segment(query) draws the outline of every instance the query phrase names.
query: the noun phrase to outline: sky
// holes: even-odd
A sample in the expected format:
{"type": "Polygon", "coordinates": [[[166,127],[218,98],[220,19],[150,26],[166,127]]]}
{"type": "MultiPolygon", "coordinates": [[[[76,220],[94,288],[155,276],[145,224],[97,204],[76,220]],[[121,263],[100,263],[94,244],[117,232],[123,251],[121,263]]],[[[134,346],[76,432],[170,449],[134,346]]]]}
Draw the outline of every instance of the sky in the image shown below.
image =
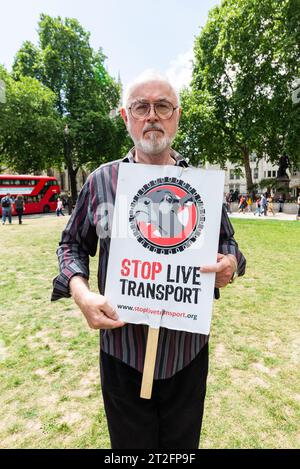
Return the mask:
{"type": "Polygon", "coordinates": [[[201,27],[205,25],[209,10],[214,6],[220,3],[220,0],[67,0],[1,0],[0,5],[0,63],[10,70],[16,53],[26,39],[38,45],[38,36],[37,32],[39,16],[42,12],[52,16],[71,17],[76,18],[87,32],[91,32],[90,43],[94,50],[101,48],[107,57],[105,64],[109,73],[116,79],[119,73],[124,87],[146,69],[153,69],[168,76],[177,88],[188,85],[191,77],[191,67],[193,55],[193,45],[195,38],[201,31],[201,27]]]}

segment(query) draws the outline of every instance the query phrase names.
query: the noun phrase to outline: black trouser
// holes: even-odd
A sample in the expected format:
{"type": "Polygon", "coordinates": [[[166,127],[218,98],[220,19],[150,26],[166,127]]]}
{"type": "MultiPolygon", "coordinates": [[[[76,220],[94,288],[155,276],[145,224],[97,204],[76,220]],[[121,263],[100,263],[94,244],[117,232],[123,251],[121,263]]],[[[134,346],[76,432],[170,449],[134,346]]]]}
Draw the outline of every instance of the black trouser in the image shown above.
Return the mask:
{"type": "Polygon", "coordinates": [[[149,449],[154,448],[177,449],[197,449],[199,444],[206,389],[206,384],[208,369],[208,343],[190,364],[171,378],[160,380],[154,380],[152,394],[152,398],[148,400],[140,398],[142,374],[119,360],[101,351],[100,360],[102,390],[112,449],[149,449]]]}
{"type": "Polygon", "coordinates": [[[18,209],[18,208],[16,209],[19,221],[19,225],[20,224],[22,223],[23,209],[18,209]]]}

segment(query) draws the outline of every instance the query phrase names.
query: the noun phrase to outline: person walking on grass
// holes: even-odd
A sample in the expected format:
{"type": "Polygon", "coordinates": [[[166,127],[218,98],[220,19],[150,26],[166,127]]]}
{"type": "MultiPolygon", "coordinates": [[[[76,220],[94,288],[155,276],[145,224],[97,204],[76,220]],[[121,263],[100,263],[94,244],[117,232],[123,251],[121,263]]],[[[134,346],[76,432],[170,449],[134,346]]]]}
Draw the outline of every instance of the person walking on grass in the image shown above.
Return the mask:
{"type": "MultiPolygon", "coordinates": [[[[165,175],[170,166],[188,167],[187,161],[170,146],[176,134],[181,113],[178,95],[171,83],[165,78],[149,72],[131,83],[125,92],[121,115],[135,145],[125,157],[102,165],[89,176],[79,196],[75,209],[63,233],[57,253],[61,272],[53,281],[52,301],[72,296],[92,329],[101,329],[100,354],[101,386],[112,449],[147,449],[152,448],[179,449],[198,449],[203,414],[208,368],[208,346],[209,336],[161,328],[155,370],[152,397],[148,401],[139,397],[140,393],[148,327],[142,324],[126,324],[119,320],[117,312],[104,295],[111,234],[106,232],[100,239],[98,282],[100,295],[89,290],[89,256],[96,255],[98,238],[103,231],[98,226],[108,226],[105,211],[106,204],[115,204],[119,164],[136,164],[161,165],[165,175]]],[[[202,272],[216,272],[215,297],[219,298],[219,289],[229,284],[236,275],[244,275],[246,261],[233,237],[234,230],[223,205],[219,239],[219,252],[216,265],[201,267],[202,272]]]]}
{"type": "Polygon", "coordinates": [[[22,224],[22,217],[25,210],[25,205],[23,196],[19,194],[15,200],[15,209],[18,216],[19,222],[19,224],[22,224]]]}
{"type": "Polygon", "coordinates": [[[13,200],[10,195],[10,193],[8,193],[1,199],[2,219],[2,225],[5,225],[6,219],[7,217],[10,225],[11,223],[12,225],[12,212],[13,200]]]}
{"type": "Polygon", "coordinates": [[[57,216],[61,216],[60,215],[64,216],[63,209],[63,203],[61,199],[59,197],[57,200],[57,205],[56,212],[57,216]]]}

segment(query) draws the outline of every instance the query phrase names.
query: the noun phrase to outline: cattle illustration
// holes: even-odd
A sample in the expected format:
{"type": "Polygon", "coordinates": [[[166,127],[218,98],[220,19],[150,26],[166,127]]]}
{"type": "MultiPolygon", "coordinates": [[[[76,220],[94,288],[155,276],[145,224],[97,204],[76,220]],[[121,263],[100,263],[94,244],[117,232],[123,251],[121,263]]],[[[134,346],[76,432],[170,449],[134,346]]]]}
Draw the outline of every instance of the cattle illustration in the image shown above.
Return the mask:
{"type": "Polygon", "coordinates": [[[193,195],[188,194],[180,198],[172,191],[168,189],[157,189],[139,198],[135,206],[133,213],[133,219],[135,219],[137,225],[142,222],[150,224],[156,228],[157,235],[166,238],[173,238],[179,236],[185,227],[183,220],[183,211],[195,202],[193,195]]]}

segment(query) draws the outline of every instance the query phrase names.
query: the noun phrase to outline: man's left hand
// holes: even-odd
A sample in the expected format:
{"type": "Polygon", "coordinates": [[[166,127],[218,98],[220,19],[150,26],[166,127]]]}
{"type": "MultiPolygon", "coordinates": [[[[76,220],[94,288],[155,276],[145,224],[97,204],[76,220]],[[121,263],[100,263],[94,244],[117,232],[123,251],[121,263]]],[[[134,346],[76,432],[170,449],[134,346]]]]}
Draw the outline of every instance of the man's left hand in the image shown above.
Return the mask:
{"type": "Polygon", "coordinates": [[[217,263],[212,265],[205,265],[200,267],[200,272],[205,273],[209,273],[216,272],[215,287],[220,288],[226,286],[230,281],[234,272],[237,270],[237,261],[235,256],[231,254],[224,255],[219,253],[217,255],[217,263]]]}

